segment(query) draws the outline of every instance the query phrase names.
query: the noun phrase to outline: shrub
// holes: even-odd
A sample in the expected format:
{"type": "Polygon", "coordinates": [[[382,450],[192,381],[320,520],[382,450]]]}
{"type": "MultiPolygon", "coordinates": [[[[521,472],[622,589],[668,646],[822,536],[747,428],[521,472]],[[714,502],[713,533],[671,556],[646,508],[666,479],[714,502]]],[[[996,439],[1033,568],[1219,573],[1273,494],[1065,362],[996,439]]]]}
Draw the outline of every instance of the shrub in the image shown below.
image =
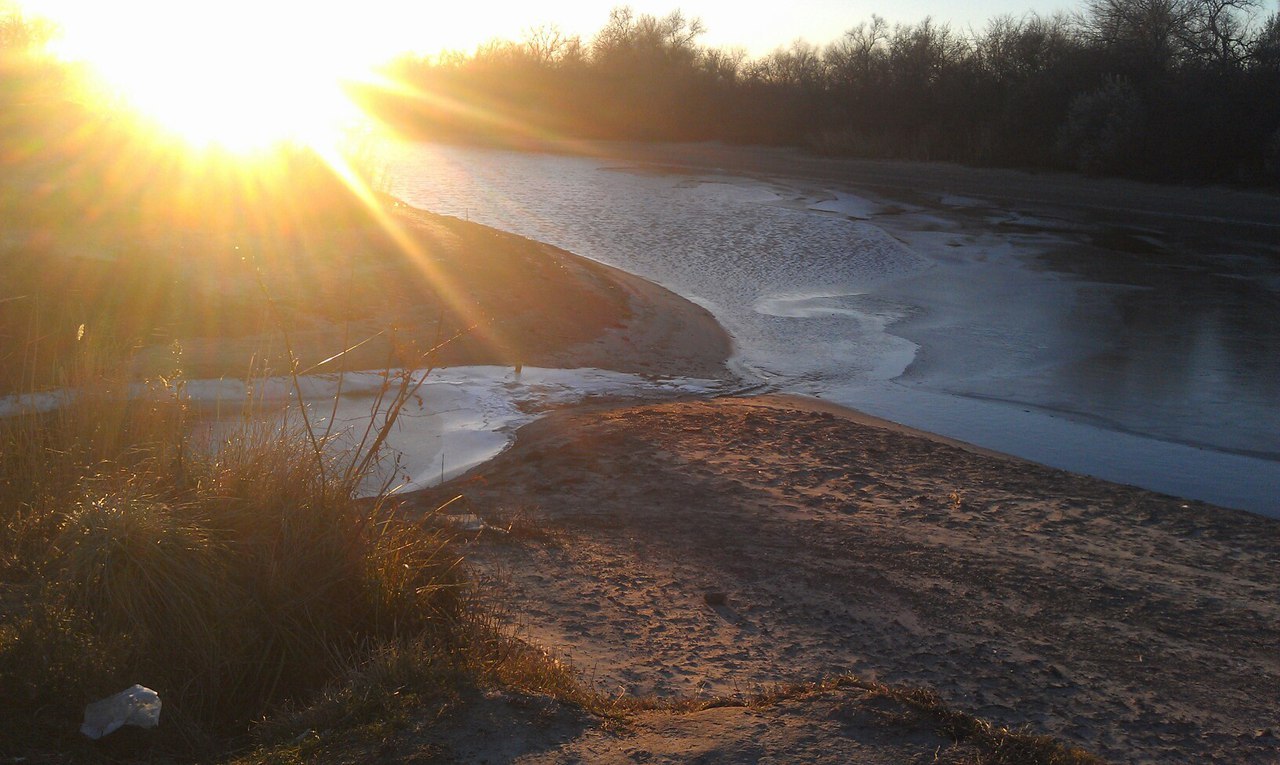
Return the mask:
{"type": "Polygon", "coordinates": [[[1089,174],[1121,173],[1127,170],[1137,144],[1143,137],[1145,126],[1145,113],[1140,97],[1127,81],[1120,78],[1110,78],[1101,88],[1078,96],[1073,100],[1065,123],[1060,130],[1057,143],[1057,151],[1061,159],[1078,171],[1089,174]]]}

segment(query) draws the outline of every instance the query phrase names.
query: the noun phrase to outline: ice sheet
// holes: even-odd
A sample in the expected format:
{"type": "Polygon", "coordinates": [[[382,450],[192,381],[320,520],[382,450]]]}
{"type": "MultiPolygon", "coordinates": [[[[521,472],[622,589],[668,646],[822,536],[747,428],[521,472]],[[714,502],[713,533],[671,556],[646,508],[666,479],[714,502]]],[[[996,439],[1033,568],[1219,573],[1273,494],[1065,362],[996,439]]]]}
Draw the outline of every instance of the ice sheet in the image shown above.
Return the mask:
{"type": "Polygon", "coordinates": [[[841,214],[851,218],[864,220],[871,218],[881,212],[882,208],[877,204],[865,198],[846,193],[836,193],[835,198],[812,203],[808,205],[808,209],[819,212],[827,212],[841,214]]]}
{"type": "MultiPolygon", "coordinates": [[[[721,389],[722,382],[689,378],[646,377],[596,369],[555,369],[524,367],[518,375],[512,367],[472,366],[433,370],[393,423],[379,467],[362,486],[362,494],[373,494],[385,484],[400,492],[432,486],[461,474],[499,454],[512,443],[516,429],[555,407],[593,398],[627,398],[648,399],[711,394],[721,389]]],[[[377,426],[386,421],[386,407],[374,409],[387,377],[382,373],[359,372],[342,375],[309,376],[300,380],[314,431],[333,433],[333,449],[348,451],[355,449],[372,418],[377,426]],[[332,402],[338,396],[336,413],[332,402]]],[[[193,381],[186,390],[194,401],[237,403],[250,393],[240,381],[193,381]]],[[[266,404],[293,400],[292,382],[285,377],[255,382],[253,395],[266,404]]],[[[215,440],[240,421],[232,416],[210,432],[215,440]]],[[[414,372],[411,380],[420,380],[423,372],[414,372]]],[[[394,369],[392,379],[403,373],[394,369]]]]}

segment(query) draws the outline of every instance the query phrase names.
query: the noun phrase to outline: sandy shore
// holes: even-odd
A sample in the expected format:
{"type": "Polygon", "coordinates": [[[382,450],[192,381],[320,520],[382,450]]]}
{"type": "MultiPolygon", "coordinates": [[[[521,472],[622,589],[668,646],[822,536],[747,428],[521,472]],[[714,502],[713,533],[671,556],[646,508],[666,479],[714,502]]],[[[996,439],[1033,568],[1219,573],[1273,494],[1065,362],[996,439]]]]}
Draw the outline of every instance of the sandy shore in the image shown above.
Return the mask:
{"type": "MultiPolygon", "coordinates": [[[[843,673],[933,689],[953,706],[1003,724],[1058,736],[1118,762],[1273,763],[1280,749],[1276,701],[1280,674],[1280,522],[1133,489],[992,454],[805,399],[766,396],[560,412],[523,429],[513,450],[441,490],[465,494],[476,512],[501,526],[517,515],[550,534],[482,534],[467,550],[474,576],[487,585],[529,637],[576,665],[586,681],[609,693],[680,696],[744,693],[782,681],[812,681],[843,673]]],[[[508,754],[526,761],[685,759],[700,752],[725,761],[753,761],[763,753],[796,762],[903,761],[932,753],[930,740],[898,736],[894,750],[855,725],[836,724],[853,701],[833,691],[766,709],[643,718],[623,731],[607,732],[583,722],[548,727],[508,754]]],[[[421,497],[426,507],[442,494],[421,497]]]]}
{"type": "MultiPolygon", "coordinates": [[[[358,347],[315,371],[374,369],[399,366],[491,364],[569,368],[593,367],[624,372],[728,379],[725,362],[732,353],[732,341],[708,311],[651,282],[554,247],[472,223],[395,204],[386,211],[402,235],[391,239],[377,229],[327,233],[323,242],[307,244],[282,258],[297,261],[274,268],[277,276],[268,286],[289,330],[294,351],[304,372],[352,345],[358,347]],[[447,340],[437,353],[423,355],[447,340]]],[[[289,369],[279,323],[263,300],[255,274],[232,261],[187,276],[205,292],[191,299],[210,315],[205,324],[222,329],[182,338],[181,359],[187,378],[245,375],[251,357],[259,367],[278,374],[289,369]]],[[[140,375],[169,372],[173,354],[167,342],[139,353],[140,375]]]]}

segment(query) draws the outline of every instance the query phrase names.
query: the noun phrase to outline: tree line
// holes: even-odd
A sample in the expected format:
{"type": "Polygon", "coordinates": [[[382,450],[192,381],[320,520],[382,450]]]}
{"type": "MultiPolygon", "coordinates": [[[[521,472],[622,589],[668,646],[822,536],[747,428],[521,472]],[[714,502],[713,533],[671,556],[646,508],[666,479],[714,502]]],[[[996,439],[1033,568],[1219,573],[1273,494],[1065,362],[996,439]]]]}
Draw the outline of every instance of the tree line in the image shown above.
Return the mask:
{"type": "Polygon", "coordinates": [[[1264,15],[1258,0],[1088,0],[1074,15],[995,17],[979,31],[961,31],[933,20],[891,25],[878,15],[851,28],[825,48],[801,40],[754,60],[741,51],[700,45],[704,25],[676,10],[662,18],[615,7],[604,27],[589,40],[561,34],[554,26],[531,30],[519,41],[492,41],[473,52],[399,58],[388,70],[393,87],[364,88],[357,95],[383,119],[405,130],[438,138],[510,142],[554,136],[594,139],[697,141],[705,140],[803,146],[830,154],[1056,168],[1169,181],[1272,183],[1280,182],[1280,14],[1264,15]]]}

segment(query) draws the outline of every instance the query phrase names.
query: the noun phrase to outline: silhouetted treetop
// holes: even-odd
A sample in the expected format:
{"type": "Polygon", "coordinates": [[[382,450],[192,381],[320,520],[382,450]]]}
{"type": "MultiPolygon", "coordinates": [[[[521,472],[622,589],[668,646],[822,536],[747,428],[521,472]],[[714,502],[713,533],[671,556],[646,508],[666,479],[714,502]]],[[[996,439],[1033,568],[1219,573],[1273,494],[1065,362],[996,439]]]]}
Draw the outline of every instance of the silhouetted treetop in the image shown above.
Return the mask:
{"type": "Polygon", "coordinates": [[[857,23],[825,48],[800,40],[752,60],[741,50],[701,46],[704,25],[677,10],[661,17],[615,7],[602,29],[588,41],[563,35],[555,26],[531,29],[521,41],[493,41],[469,55],[402,59],[390,72],[422,97],[366,92],[363,98],[382,116],[401,127],[453,139],[513,141],[523,133],[594,138],[725,141],[800,145],[828,153],[1054,167],[1163,179],[1274,182],[1280,179],[1280,26],[1276,13],[1263,18],[1258,0],[1086,0],[1075,14],[998,16],[977,31],[961,31],[929,18],[893,26],[878,15],[857,23]]]}

